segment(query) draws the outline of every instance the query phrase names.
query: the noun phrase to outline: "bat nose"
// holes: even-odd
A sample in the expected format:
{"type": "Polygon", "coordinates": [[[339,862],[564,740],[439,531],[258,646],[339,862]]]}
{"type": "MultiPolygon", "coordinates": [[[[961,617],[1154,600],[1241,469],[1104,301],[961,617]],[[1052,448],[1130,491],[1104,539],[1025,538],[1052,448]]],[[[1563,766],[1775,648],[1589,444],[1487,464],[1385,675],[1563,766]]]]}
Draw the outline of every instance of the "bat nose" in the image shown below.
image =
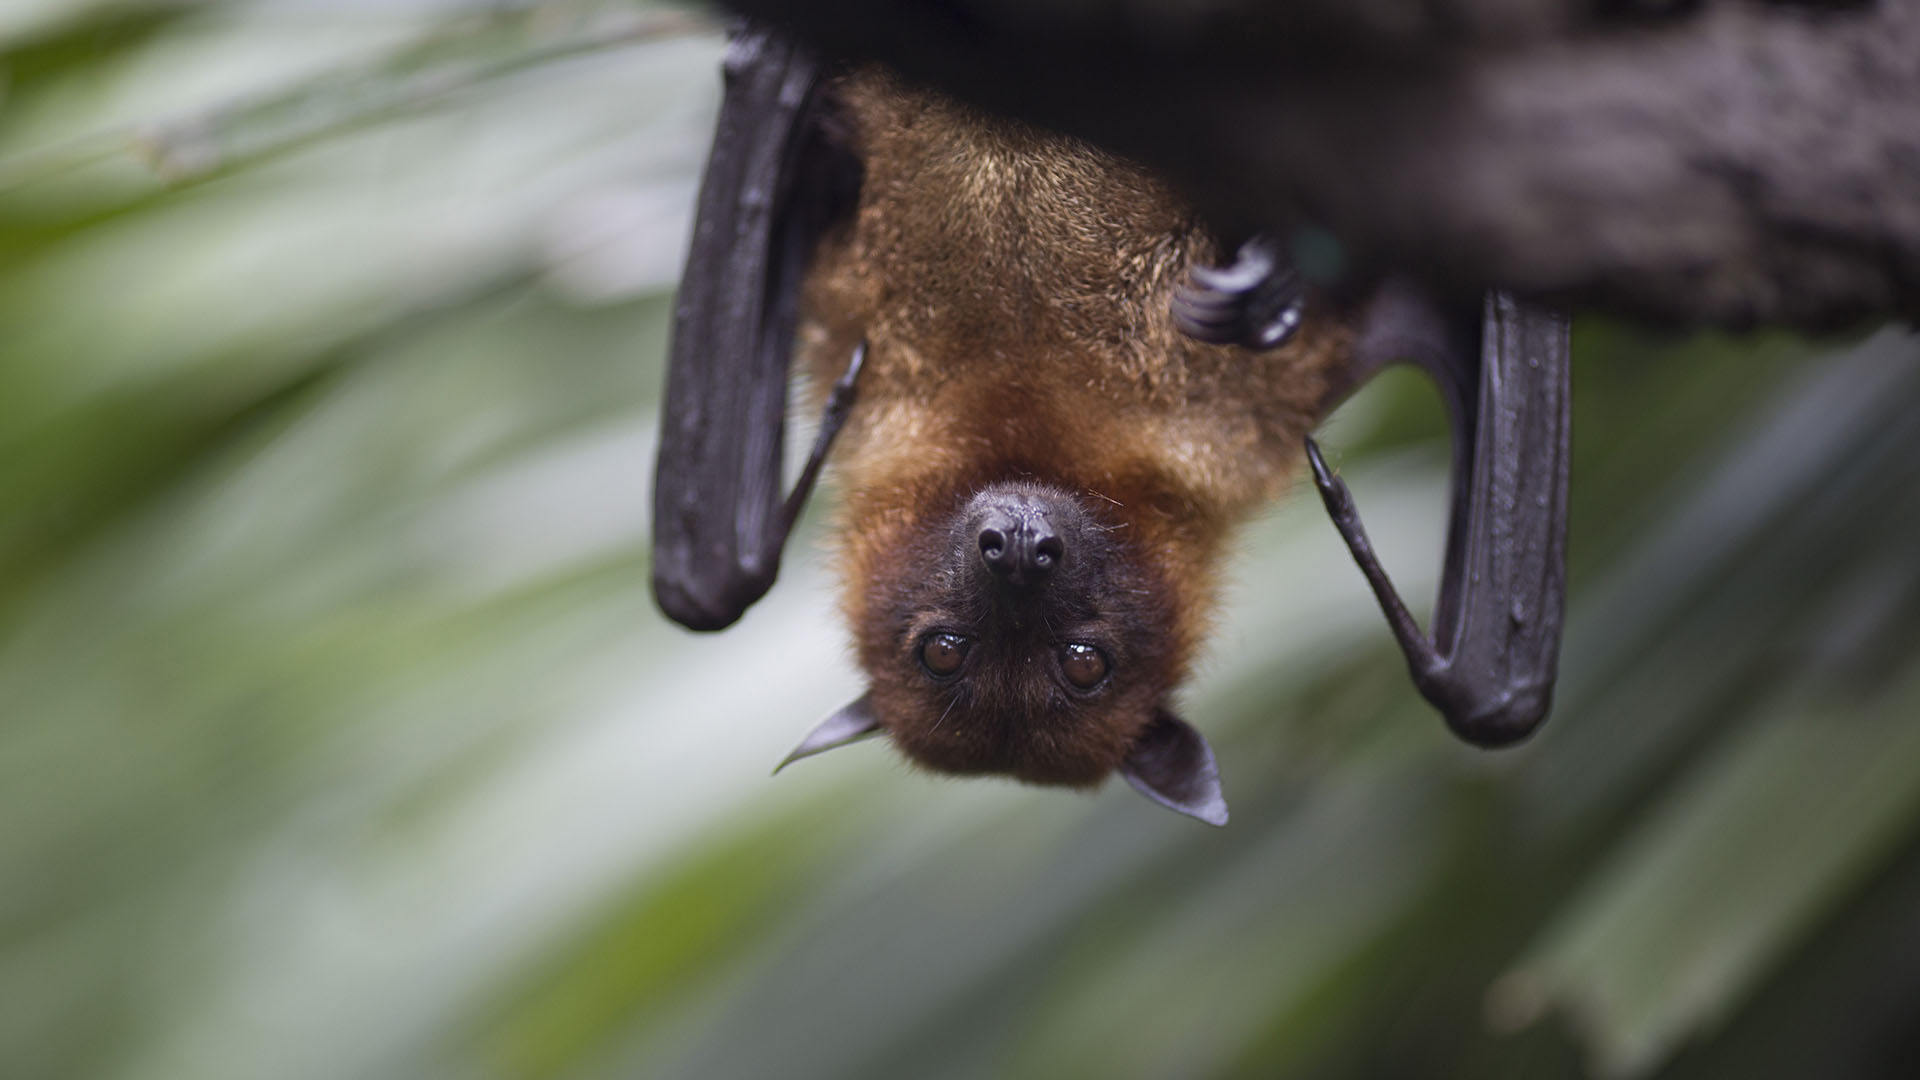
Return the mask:
{"type": "Polygon", "coordinates": [[[1012,585],[1021,586],[1037,584],[1050,576],[1059,565],[1065,554],[1064,543],[1044,514],[1015,515],[1002,509],[989,513],[978,534],[978,546],[983,563],[996,577],[1012,585]]]}

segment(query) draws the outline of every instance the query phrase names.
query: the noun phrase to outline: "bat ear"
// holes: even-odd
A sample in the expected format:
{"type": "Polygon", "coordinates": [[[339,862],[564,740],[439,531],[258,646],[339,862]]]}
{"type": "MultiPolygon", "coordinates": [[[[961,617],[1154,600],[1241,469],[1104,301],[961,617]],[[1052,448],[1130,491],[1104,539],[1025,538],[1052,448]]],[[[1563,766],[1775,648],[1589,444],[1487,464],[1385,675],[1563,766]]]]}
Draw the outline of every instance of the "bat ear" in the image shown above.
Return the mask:
{"type": "Polygon", "coordinates": [[[1169,712],[1160,710],[1129,752],[1121,768],[1122,775],[1143,795],[1169,808],[1218,827],[1228,822],[1228,809],[1222,793],[1216,763],[1210,747],[1197,730],[1169,712]]]}
{"type": "Polygon", "coordinates": [[[871,709],[868,695],[863,695],[835,712],[813,729],[774,770],[776,774],[788,764],[875,735],[881,728],[871,709]]]}

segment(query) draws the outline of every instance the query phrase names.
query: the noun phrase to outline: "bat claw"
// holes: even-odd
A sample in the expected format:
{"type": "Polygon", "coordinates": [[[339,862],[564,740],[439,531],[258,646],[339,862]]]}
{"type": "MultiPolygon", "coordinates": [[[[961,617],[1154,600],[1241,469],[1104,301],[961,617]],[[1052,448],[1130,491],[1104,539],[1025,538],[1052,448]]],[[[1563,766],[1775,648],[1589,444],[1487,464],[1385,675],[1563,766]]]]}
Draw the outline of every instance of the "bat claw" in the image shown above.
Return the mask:
{"type": "MultiPolygon", "coordinates": [[[[863,340],[855,347],[847,369],[829,391],[811,452],[793,489],[789,494],[783,509],[786,530],[790,530],[816,483],[833,442],[846,420],[856,399],[856,381],[865,361],[868,344],[863,340]]],[[[777,546],[774,557],[777,563],[777,546]]]]}
{"type": "Polygon", "coordinates": [[[1447,662],[1422,631],[1393,586],[1371,545],[1348,486],[1329,469],[1316,442],[1309,436],[1304,441],[1314,480],[1333,523],[1370,586],[1395,638],[1407,660],[1415,681],[1429,701],[1437,701],[1429,686],[1443,689],[1449,686],[1447,662]]]}
{"type": "Polygon", "coordinates": [[[1328,466],[1316,441],[1310,436],[1304,439],[1305,450],[1316,486],[1337,524],[1354,515],[1354,506],[1350,491],[1342,480],[1334,475],[1328,466]]]}
{"type": "Polygon", "coordinates": [[[857,378],[864,364],[868,346],[864,339],[855,347],[847,369],[831,386],[827,399],[822,420],[822,428],[836,432],[843,423],[855,400],[857,378]]]}
{"type": "Polygon", "coordinates": [[[869,344],[863,339],[854,349],[847,369],[836,382],[835,387],[836,391],[843,391],[851,393],[860,372],[863,368],[869,344]]]}
{"type": "Polygon", "coordinates": [[[1194,266],[1169,304],[1177,328],[1190,337],[1211,344],[1234,344],[1262,350],[1280,347],[1297,331],[1303,316],[1304,288],[1296,272],[1281,261],[1271,240],[1258,235],[1240,248],[1233,263],[1225,267],[1194,266]]]}

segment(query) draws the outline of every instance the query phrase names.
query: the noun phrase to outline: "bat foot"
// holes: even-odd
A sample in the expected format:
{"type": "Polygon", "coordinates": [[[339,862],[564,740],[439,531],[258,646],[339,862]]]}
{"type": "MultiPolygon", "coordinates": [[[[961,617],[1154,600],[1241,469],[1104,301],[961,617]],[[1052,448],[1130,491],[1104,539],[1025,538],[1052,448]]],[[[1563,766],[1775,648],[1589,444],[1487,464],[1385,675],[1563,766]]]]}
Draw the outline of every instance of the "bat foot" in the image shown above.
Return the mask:
{"type": "Polygon", "coordinates": [[[1263,350],[1281,347],[1297,330],[1304,314],[1304,284],[1296,271],[1282,260],[1272,239],[1258,235],[1240,248],[1233,263],[1223,268],[1195,266],[1169,305],[1176,325],[1185,335],[1210,344],[1237,345],[1263,350]]]}

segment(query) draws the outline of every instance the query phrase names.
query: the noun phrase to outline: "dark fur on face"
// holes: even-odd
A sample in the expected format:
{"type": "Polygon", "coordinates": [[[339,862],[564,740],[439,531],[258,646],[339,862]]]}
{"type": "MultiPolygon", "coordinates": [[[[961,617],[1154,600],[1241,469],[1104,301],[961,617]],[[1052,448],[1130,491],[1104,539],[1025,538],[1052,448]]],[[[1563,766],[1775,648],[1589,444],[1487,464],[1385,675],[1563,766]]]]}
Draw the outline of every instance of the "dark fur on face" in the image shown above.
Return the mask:
{"type": "Polygon", "coordinates": [[[1048,485],[1008,481],[987,486],[943,515],[934,515],[906,541],[913,550],[887,562],[888,577],[872,581],[858,648],[872,682],[873,711],[899,748],[919,764],[953,773],[1004,773],[1038,784],[1092,785],[1118,767],[1176,680],[1171,630],[1175,615],[1149,559],[1128,544],[1125,530],[1101,517],[1105,504],[1048,485]]]}

